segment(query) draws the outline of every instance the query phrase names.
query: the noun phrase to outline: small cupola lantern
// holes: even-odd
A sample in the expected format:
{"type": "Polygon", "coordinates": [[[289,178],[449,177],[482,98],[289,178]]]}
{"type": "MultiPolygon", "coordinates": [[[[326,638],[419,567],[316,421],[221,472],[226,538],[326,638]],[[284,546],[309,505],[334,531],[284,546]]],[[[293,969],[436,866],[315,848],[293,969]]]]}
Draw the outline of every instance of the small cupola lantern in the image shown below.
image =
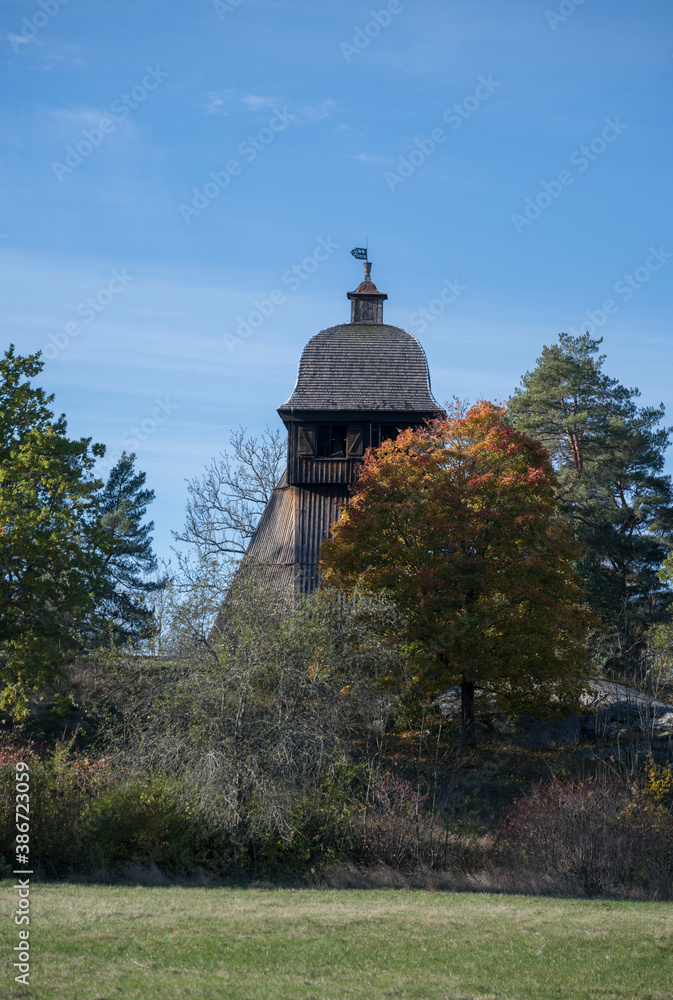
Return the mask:
{"type": "Polygon", "coordinates": [[[383,324],[383,301],[387,299],[387,294],[379,292],[376,286],[371,279],[371,263],[366,259],[363,263],[365,278],[354,292],[348,292],[347,296],[351,303],[351,323],[368,323],[383,324]]]}

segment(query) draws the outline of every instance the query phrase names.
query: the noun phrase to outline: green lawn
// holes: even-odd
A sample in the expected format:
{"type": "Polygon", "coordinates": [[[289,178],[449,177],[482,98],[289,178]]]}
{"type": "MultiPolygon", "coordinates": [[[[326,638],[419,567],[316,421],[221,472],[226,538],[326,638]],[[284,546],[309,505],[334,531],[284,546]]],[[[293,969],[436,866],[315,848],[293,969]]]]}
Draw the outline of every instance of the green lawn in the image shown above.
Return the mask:
{"type": "MultiPolygon", "coordinates": [[[[9,979],[0,985],[0,996],[72,1000],[163,1000],[186,997],[202,1000],[332,1000],[394,998],[414,1000],[528,1000],[604,998],[673,999],[673,904],[612,902],[386,890],[240,890],[212,888],[137,888],[34,884],[31,894],[31,986],[28,990],[9,979]]],[[[14,944],[14,891],[4,882],[2,914],[4,953],[7,958],[14,944]]]]}

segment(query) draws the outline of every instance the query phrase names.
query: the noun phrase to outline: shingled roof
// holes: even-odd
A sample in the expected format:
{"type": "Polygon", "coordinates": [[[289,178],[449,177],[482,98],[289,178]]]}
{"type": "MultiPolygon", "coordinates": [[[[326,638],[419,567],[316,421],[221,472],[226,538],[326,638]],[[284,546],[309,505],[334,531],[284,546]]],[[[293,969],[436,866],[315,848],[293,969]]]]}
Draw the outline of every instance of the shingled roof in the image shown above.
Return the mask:
{"type": "Polygon", "coordinates": [[[306,344],[300,359],[296,386],[290,398],[277,410],[281,415],[296,410],[319,411],[388,411],[430,414],[442,410],[432,395],[426,354],[416,338],[401,328],[384,324],[364,323],[351,323],[334,326],[321,331],[306,344]]]}

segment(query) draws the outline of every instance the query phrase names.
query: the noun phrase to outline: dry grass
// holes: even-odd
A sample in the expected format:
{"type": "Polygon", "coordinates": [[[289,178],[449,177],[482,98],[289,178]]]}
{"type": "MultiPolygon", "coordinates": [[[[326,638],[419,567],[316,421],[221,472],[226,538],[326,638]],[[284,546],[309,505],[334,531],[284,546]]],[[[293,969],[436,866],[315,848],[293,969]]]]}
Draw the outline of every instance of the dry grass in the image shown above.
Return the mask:
{"type": "MultiPolygon", "coordinates": [[[[376,1000],[391,997],[419,1000],[578,1000],[671,1000],[670,973],[673,944],[673,905],[657,903],[609,902],[385,890],[328,890],[113,887],[46,884],[35,887],[30,941],[34,956],[31,988],[0,994],[42,1000],[86,1000],[194,998],[200,1000],[376,1000]]],[[[3,935],[7,955],[13,946],[12,890],[4,884],[3,935]]]]}

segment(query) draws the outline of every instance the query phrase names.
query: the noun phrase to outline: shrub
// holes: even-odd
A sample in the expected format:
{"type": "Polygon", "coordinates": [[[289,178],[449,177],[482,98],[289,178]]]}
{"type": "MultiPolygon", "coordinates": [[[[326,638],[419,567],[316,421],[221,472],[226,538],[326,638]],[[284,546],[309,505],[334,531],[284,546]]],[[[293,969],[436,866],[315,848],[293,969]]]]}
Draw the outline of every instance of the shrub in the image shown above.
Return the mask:
{"type": "Polygon", "coordinates": [[[539,783],[515,803],[501,829],[501,844],[519,861],[545,875],[558,876],[578,883],[588,895],[636,894],[656,898],[673,898],[673,817],[662,807],[652,803],[637,786],[599,776],[585,781],[553,781],[548,784],[539,783]]]}
{"type": "Polygon", "coordinates": [[[11,867],[14,831],[14,759],[26,760],[30,764],[31,858],[32,865],[45,874],[58,877],[106,869],[121,872],[132,864],[156,864],[177,874],[204,863],[222,869],[230,865],[231,847],[226,838],[209,830],[185,804],[184,792],[174,778],[150,776],[128,776],[111,766],[110,761],[90,759],[76,752],[70,744],[62,744],[41,756],[30,750],[0,752],[0,852],[5,868],[11,867]]]}
{"type": "Polygon", "coordinates": [[[321,597],[308,599],[292,608],[274,605],[267,592],[257,590],[254,581],[234,587],[224,609],[209,653],[166,664],[126,663],[116,683],[124,698],[115,696],[108,746],[115,746],[115,757],[130,775],[169,775],[181,791],[184,808],[199,815],[204,825],[229,837],[238,864],[260,858],[261,844],[281,846],[283,854],[304,826],[313,838],[334,839],[335,813],[350,794],[351,780],[343,776],[353,765],[345,743],[354,726],[364,727],[381,714],[381,698],[364,667],[387,654],[369,634],[370,604],[356,610],[321,597]]]}

